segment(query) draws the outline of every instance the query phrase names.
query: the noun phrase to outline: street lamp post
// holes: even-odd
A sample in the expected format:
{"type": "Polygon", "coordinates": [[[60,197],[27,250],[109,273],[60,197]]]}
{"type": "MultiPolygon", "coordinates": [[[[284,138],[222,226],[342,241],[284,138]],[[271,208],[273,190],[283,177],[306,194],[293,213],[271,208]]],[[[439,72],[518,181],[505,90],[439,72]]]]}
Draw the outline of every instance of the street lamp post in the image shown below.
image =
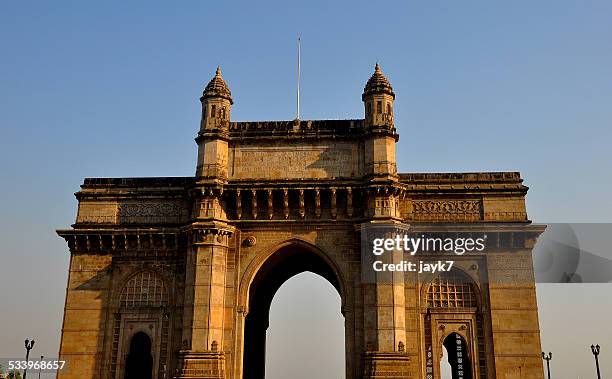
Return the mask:
{"type": "Polygon", "coordinates": [[[41,362],[40,362],[41,364],[39,365],[38,378],[39,379],[41,378],[42,362],[44,360],[44,356],[42,354],[41,356],[41,362]]]}
{"type": "Polygon", "coordinates": [[[597,375],[598,379],[601,379],[600,370],[599,365],[598,358],[600,351],[600,346],[598,345],[591,345],[591,350],[595,358],[596,367],[597,371],[597,375]]]}
{"type": "Polygon", "coordinates": [[[545,361],[546,359],[547,367],[548,379],[552,378],[551,377],[550,372],[550,361],[552,358],[552,354],[550,351],[547,356],[543,351],[542,353],[542,357],[545,361]]]}
{"type": "Polygon", "coordinates": [[[29,355],[30,351],[34,346],[35,341],[34,340],[30,341],[27,339],[25,340],[26,358],[26,367],[24,370],[24,372],[23,379],[26,379],[27,375],[27,368],[29,361],[29,355]]]}

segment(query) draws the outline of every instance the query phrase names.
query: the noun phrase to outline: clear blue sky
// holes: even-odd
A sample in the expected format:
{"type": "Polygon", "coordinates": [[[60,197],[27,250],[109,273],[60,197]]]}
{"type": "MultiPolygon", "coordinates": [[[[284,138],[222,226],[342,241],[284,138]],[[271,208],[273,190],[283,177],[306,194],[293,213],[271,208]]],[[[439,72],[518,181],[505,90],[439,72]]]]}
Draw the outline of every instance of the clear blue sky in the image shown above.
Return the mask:
{"type": "MultiPolygon", "coordinates": [[[[612,218],[612,178],[610,146],[612,138],[612,3],[608,1],[571,1],[458,2],[454,1],[346,2],[311,1],[245,2],[41,2],[3,2],[0,6],[0,173],[0,230],[2,257],[0,335],[0,355],[20,354],[26,334],[40,336],[40,351],[51,355],[57,348],[68,257],[65,245],[53,232],[74,222],[76,203],[72,194],[86,176],[181,176],[194,174],[196,154],[195,136],[200,114],[199,95],[219,64],[234,96],[234,120],[291,119],[295,116],[295,47],[297,35],[302,37],[302,118],[357,118],[364,114],[360,94],[377,60],[396,90],[396,124],[401,137],[398,147],[399,168],[402,172],[520,170],[531,188],[528,198],[529,216],[536,221],[609,222],[612,218]]],[[[570,373],[587,377],[591,371],[570,373]]],[[[542,316],[555,314],[542,308],[542,316]]]]}

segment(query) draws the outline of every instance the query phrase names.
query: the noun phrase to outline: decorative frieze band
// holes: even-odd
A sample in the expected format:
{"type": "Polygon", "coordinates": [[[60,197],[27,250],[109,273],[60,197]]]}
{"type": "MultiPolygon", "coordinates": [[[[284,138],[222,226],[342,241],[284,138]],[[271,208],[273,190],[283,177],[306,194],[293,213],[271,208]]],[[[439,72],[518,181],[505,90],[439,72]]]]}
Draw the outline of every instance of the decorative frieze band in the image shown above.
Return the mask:
{"type": "Polygon", "coordinates": [[[130,203],[120,204],[118,209],[119,219],[120,223],[147,223],[170,222],[181,222],[184,210],[178,203],[172,202],[162,202],[152,203],[145,202],[141,203],[130,203]]]}
{"type": "Polygon", "coordinates": [[[101,201],[99,202],[87,201],[82,201],[79,206],[79,212],[77,218],[77,223],[84,224],[176,224],[187,221],[188,216],[188,211],[182,202],[178,201],[151,201],[129,202],[101,201]]]}
{"type": "Polygon", "coordinates": [[[474,221],[482,219],[482,204],[480,200],[412,200],[412,211],[410,215],[410,220],[423,221],[474,221]]]}

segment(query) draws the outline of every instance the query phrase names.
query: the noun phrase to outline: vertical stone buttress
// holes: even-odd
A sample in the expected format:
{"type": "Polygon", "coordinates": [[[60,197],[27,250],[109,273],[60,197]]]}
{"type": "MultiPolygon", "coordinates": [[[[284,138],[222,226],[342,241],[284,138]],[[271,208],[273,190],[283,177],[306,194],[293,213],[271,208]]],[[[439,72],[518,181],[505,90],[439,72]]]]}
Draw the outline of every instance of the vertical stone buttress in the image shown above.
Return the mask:
{"type": "MultiPolygon", "coordinates": [[[[397,174],[395,144],[399,137],[394,126],[393,110],[395,95],[389,82],[382,73],[380,67],[376,63],[375,71],[365,86],[362,97],[365,107],[365,119],[368,135],[365,142],[365,162],[367,190],[367,214],[369,221],[361,225],[362,233],[370,231],[383,230],[384,237],[393,238],[401,221],[399,213],[399,198],[401,187],[397,174]]],[[[364,332],[363,378],[408,378],[410,374],[408,356],[403,348],[406,343],[404,278],[401,273],[385,273],[374,275],[363,283],[364,303],[364,332]]],[[[402,252],[389,252],[380,257],[386,263],[397,263],[402,260],[402,252]]]]}
{"type": "Polygon", "coordinates": [[[200,130],[196,139],[198,146],[198,159],[196,173],[196,184],[191,192],[193,203],[193,222],[189,227],[190,243],[186,265],[185,301],[183,339],[183,348],[180,352],[179,369],[175,378],[225,378],[224,330],[226,286],[226,268],[229,243],[234,229],[228,224],[222,199],[223,187],[227,180],[228,144],[229,125],[232,100],[231,93],[218,68],[216,74],[206,87],[201,98],[202,106],[202,116],[200,130]]]}

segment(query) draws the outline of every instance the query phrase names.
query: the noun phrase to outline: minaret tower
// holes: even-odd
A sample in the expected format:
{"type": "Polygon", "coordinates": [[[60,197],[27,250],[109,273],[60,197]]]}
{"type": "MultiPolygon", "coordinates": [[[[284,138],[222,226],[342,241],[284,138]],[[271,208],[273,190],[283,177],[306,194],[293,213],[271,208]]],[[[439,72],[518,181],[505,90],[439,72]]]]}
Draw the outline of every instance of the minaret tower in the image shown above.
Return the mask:
{"type": "Polygon", "coordinates": [[[198,159],[196,175],[199,179],[214,179],[221,180],[226,179],[227,175],[228,147],[228,140],[231,109],[233,102],[231,92],[221,74],[221,70],[218,66],[215,76],[210,81],[206,87],[200,100],[202,104],[202,113],[200,126],[200,130],[196,139],[198,146],[198,159]]]}
{"type": "Polygon", "coordinates": [[[226,264],[231,239],[235,229],[228,224],[223,199],[223,189],[227,182],[228,144],[231,106],[233,102],[230,90],[221,75],[221,69],[217,68],[216,74],[207,85],[200,100],[202,104],[202,114],[199,133],[195,139],[198,145],[198,158],[195,183],[189,194],[194,203],[193,221],[187,230],[189,244],[185,259],[185,292],[183,314],[183,330],[182,335],[183,347],[179,352],[179,368],[173,379],[221,379],[228,378],[225,374],[225,350],[224,342],[228,340],[224,327],[224,316],[227,312],[225,301],[226,295],[226,264]]]}
{"type": "Polygon", "coordinates": [[[393,109],[395,94],[387,78],[383,75],[380,67],[377,63],[373,74],[367,82],[363,92],[362,97],[365,107],[365,124],[367,135],[364,148],[365,174],[371,187],[368,198],[368,212],[370,217],[379,220],[399,220],[399,194],[401,187],[397,176],[396,149],[395,145],[399,138],[394,125],[393,109]]]}
{"type": "MultiPolygon", "coordinates": [[[[399,138],[394,125],[393,109],[395,94],[389,82],[382,72],[380,66],[376,64],[374,72],[366,84],[362,96],[365,108],[365,119],[366,137],[364,146],[365,180],[367,191],[366,216],[368,220],[361,224],[361,233],[367,233],[367,239],[380,238],[393,238],[405,232],[399,208],[403,187],[397,174],[396,155],[395,145],[399,138]]],[[[406,331],[406,307],[404,274],[399,272],[381,273],[373,273],[372,277],[362,283],[362,290],[367,303],[363,307],[364,329],[373,332],[364,334],[363,369],[363,378],[376,378],[389,377],[406,379],[414,377],[410,370],[410,358],[405,351],[408,335],[406,331]]],[[[387,251],[380,258],[385,264],[400,264],[403,259],[402,250],[387,251]]]]}

